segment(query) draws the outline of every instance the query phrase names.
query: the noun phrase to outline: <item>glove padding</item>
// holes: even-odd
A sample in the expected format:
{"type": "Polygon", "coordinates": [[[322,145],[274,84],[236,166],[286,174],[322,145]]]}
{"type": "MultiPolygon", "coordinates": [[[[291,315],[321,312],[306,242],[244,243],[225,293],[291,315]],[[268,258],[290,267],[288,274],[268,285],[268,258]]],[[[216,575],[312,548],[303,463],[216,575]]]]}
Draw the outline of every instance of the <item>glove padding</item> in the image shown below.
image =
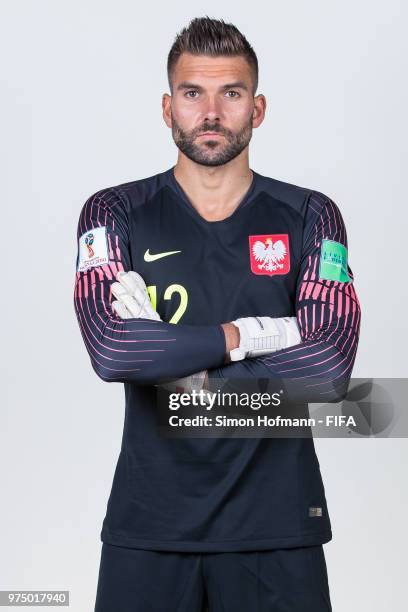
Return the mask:
{"type": "Polygon", "coordinates": [[[112,302],[112,308],[118,315],[121,319],[136,318],[143,318],[161,321],[161,317],[154,309],[150,301],[146,285],[143,279],[137,272],[133,271],[126,272],[121,271],[116,274],[117,282],[113,282],[111,286],[112,293],[117,299],[112,302]]]}
{"type": "Polygon", "coordinates": [[[284,317],[280,318],[264,317],[244,317],[231,322],[238,327],[240,332],[240,346],[230,351],[231,362],[264,355],[301,343],[301,338],[296,317],[284,317]]]}
{"type": "Polygon", "coordinates": [[[203,387],[206,371],[204,370],[193,374],[189,376],[172,381],[167,383],[163,383],[161,386],[166,389],[173,392],[182,393],[190,393],[193,391],[200,392],[203,387]]]}

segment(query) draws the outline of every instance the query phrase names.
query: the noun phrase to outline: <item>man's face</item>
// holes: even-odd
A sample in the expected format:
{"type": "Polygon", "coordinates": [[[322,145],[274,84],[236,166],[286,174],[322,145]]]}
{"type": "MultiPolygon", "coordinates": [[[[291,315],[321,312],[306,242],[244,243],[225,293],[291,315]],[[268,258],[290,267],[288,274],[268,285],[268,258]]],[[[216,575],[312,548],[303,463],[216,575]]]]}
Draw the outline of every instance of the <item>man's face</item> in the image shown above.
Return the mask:
{"type": "Polygon", "coordinates": [[[173,92],[172,96],[163,96],[163,109],[166,122],[172,130],[173,139],[178,148],[191,160],[204,166],[219,166],[225,164],[240,154],[248,145],[251,139],[253,127],[257,127],[263,119],[264,109],[260,114],[258,106],[262,104],[261,95],[254,99],[253,92],[253,82],[250,68],[244,57],[218,57],[196,56],[184,53],[180,57],[175,67],[172,80],[173,92]]]}

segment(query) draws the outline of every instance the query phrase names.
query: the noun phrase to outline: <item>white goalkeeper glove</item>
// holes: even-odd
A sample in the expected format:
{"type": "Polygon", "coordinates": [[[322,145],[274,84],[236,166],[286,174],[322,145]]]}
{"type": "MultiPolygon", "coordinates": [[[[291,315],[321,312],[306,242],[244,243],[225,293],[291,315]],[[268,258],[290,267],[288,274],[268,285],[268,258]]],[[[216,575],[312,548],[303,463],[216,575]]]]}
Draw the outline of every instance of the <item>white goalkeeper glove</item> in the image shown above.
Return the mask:
{"type": "Polygon", "coordinates": [[[163,383],[161,386],[173,392],[182,393],[190,393],[194,390],[195,391],[200,392],[203,387],[206,371],[204,370],[186,377],[172,381],[167,383],[163,383]]]}
{"type": "Polygon", "coordinates": [[[264,355],[301,343],[301,338],[296,317],[284,317],[280,318],[264,317],[246,317],[230,322],[240,329],[240,342],[239,347],[231,350],[230,355],[231,361],[235,361],[264,355]]]}
{"type": "MultiPolygon", "coordinates": [[[[162,321],[161,317],[154,309],[150,301],[146,285],[142,277],[137,272],[133,271],[126,272],[121,271],[116,274],[117,282],[113,282],[111,286],[112,293],[117,299],[112,302],[112,308],[121,319],[138,318],[144,318],[153,320],[162,321]]],[[[177,390],[181,392],[191,393],[192,390],[200,391],[203,387],[206,371],[205,370],[186,377],[161,385],[169,390],[177,390]]]]}
{"type": "Polygon", "coordinates": [[[126,272],[121,271],[116,274],[117,282],[112,283],[111,288],[112,293],[117,299],[112,302],[112,308],[120,318],[124,319],[133,318],[144,318],[161,321],[160,315],[154,309],[151,303],[144,280],[137,272],[133,271],[126,272]]]}

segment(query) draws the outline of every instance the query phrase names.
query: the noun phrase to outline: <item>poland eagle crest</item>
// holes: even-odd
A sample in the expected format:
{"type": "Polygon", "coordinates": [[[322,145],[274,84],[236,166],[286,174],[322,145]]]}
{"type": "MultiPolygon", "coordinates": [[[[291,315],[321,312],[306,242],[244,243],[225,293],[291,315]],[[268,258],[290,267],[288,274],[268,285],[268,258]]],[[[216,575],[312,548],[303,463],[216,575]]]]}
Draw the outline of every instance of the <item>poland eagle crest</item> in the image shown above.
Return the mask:
{"type": "Polygon", "coordinates": [[[287,233],[277,235],[263,235],[249,236],[249,242],[251,265],[251,270],[256,274],[265,274],[269,275],[280,274],[285,274],[289,272],[290,267],[289,242],[287,233]]]}

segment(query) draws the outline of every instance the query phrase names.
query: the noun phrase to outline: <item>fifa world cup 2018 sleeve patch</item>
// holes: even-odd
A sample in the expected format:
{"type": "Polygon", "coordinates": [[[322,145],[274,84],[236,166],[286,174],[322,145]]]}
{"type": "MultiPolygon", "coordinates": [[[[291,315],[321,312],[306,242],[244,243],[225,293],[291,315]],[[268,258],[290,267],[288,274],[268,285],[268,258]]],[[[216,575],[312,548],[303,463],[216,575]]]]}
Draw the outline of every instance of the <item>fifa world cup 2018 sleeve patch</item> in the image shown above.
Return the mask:
{"type": "Polygon", "coordinates": [[[319,278],[322,279],[331,280],[341,282],[350,282],[351,280],[348,274],[347,253],[347,248],[339,242],[327,239],[322,240],[320,255],[319,278]]]}
{"type": "Polygon", "coordinates": [[[109,260],[108,253],[107,231],[105,226],[91,229],[82,235],[79,239],[79,243],[78,247],[79,251],[79,255],[77,271],[82,272],[90,268],[107,264],[109,260]]]}

